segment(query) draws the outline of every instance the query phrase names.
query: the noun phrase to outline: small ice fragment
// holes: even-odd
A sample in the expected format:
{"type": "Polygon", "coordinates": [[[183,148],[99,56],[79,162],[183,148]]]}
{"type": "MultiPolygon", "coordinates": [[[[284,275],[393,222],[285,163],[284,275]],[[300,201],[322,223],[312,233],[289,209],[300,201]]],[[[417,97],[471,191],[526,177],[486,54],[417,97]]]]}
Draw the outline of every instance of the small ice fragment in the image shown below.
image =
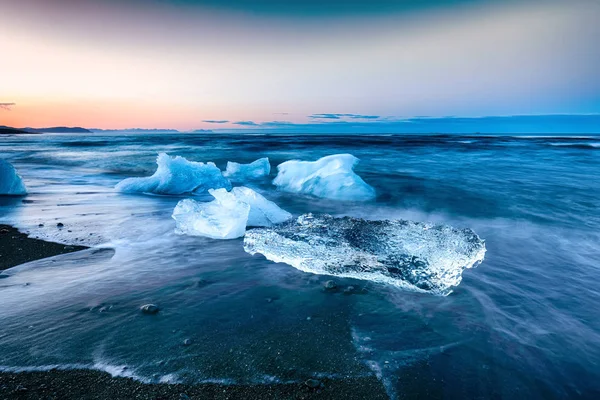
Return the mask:
{"type": "Polygon", "coordinates": [[[150,193],[166,195],[178,195],[188,193],[200,193],[205,192],[209,189],[223,188],[230,190],[231,184],[222,174],[215,164],[210,162],[206,163],[189,161],[184,158],[179,156],[171,157],[164,153],[160,153],[157,158],[157,162],[158,166],[156,171],[151,177],[133,178],[127,178],[116,185],[116,190],[121,192],[130,193],[150,193]]]}
{"type": "Polygon", "coordinates": [[[242,164],[229,161],[227,164],[226,170],[223,175],[233,181],[240,182],[259,179],[270,174],[271,167],[268,158],[261,158],[249,164],[242,164]]]}
{"type": "Polygon", "coordinates": [[[324,157],[314,162],[293,160],[287,161],[278,166],[278,174],[272,183],[281,190],[287,192],[309,194],[317,197],[337,200],[364,201],[375,198],[375,190],[353,171],[354,166],[358,163],[359,159],[350,154],[338,154],[324,157]]]}
{"type": "Polygon", "coordinates": [[[8,162],[0,159],[0,195],[8,195],[19,196],[26,195],[27,191],[22,179],[18,174],[15,168],[8,162]]]}

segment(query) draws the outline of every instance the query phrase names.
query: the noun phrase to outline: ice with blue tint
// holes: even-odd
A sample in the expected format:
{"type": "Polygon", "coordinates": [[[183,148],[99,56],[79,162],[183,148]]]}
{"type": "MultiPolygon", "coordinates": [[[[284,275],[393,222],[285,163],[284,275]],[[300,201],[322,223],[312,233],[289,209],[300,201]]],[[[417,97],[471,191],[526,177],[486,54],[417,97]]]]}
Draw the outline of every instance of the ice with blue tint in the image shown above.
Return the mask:
{"type": "Polygon", "coordinates": [[[373,221],[350,217],[336,218],[328,215],[316,216],[307,213],[296,220],[270,228],[251,229],[245,234],[244,247],[249,254],[260,253],[272,261],[285,263],[305,272],[366,280],[393,285],[404,289],[441,295],[446,295],[461,282],[463,269],[475,267],[483,261],[486,250],[484,242],[470,229],[457,229],[444,225],[437,225],[401,220],[373,221]]]}
{"type": "Polygon", "coordinates": [[[207,237],[214,239],[233,239],[241,237],[245,234],[246,227],[250,210],[250,206],[246,203],[237,200],[235,196],[224,189],[212,190],[208,191],[216,198],[210,202],[200,202],[190,199],[181,200],[176,206],[171,217],[176,220],[176,232],[182,234],[207,237]]]}
{"type": "Polygon", "coordinates": [[[157,170],[152,176],[139,178],[127,178],[116,185],[115,190],[126,193],[149,193],[165,195],[177,195],[189,193],[203,193],[210,189],[214,189],[223,188],[229,190],[231,189],[231,183],[222,174],[215,164],[211,162],[206,163],[189,161],[181,156],[171,157],[164,153],[160,153],[157,158],[157,170]]]}
{"type": "MultiPolygon", "coordinates": [[[[250,207],[250,211],[247,226],[263,227],[267,227],[284,222],[292,218],[292,214],[282,209],[273,202],[269,201],[263,196],[250,188],[244,187],[235,187],[231,192],[235,197],[236,199],[249,205],[250,207]]],[[[216,190],[211,192],[212,195],[218,198],[217,196],[224,196],[225,192],[221,190],[216,190]]]]}
{"type": "Polygon", "coordinates": [[[338,154],[324,157],[314,162],[293,160],[287,161],[278,166],[278,173],[273,183],[282,191],[312,195],[317,197],[337,200],[366,201],[375,198],[376,194],[374,188],[367,184],[352,170],[360,160],[351,154],[338,154]]]}
{"type": "Polygon", "coordinates": [[[26,195],[27,191],[22,179],[18,174],[15,168],[8,162],[0,159],[0,195],[26,195]]]}
{"type": "Polygon", "coordinates": [[[269,159],[265,157],[248,164],[242,164],[229,161],[227,164],[226,170],[223,175],[233,181],[240,182],[259,179],[269,175],[271,168],[269,159]]]}
{"type": "Polygon", "coordinates": [[[291,219],[292,215],[253,190],[245,187],[235,187],[230,193],[224,189],[208,190],[215,200],[209,202],[200,202],[190,199],[180,201],[171,215],[175,219],[178,233],[196,236],[202,236],[217,239],[232,239],[241,237],[245,234],[246,226],[257,226],[268,227],[291,219]]]}

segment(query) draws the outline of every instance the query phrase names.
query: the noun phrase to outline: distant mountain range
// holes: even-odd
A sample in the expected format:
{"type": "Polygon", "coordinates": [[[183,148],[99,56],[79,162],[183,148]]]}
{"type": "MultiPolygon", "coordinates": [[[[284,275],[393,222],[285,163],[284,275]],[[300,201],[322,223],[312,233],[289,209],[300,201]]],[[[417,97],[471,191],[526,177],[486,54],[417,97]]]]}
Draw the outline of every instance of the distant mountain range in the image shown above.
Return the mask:
{"type": "Polygon", "coordinates": [[[5,126],[0,126],[0,134],[21,134],[32,133],[23,130],[5,126]]]}
{"type": "Polygon", "coordinates": [[[15,134],[48,133],[213,133],[213,130],[202,129],[187,131],[181,131],[174,129],[145,129],[141,128],[119,129],[102,129],[94,128],[88,129],[80,127],[59,127],[37,128],[25,127],[27,128],[17,128],[5,126],[0,126],[0,134],[15,134]]]}
{"type": "Polygon", "coordinates": [[[189,131],[181,131],[174,129],[147,129],[141,128],[119,129],[107,129],[91,128],[90,131],[97,133],[212,133],[212,130],[206,130],[202,129],[189,131]]]}
{"type": "Polygon", "coordinates": [[[96,133],[179,133],[179,131],[174,129],[145,129],[141,128],[119,129],[110,129],[90,128],[90,131],[96,133]]]}
{"type": "Polygon", "coordinates": [[[33,128],[29,127],[23,128],[16,128],[5,126],[0,126],[0,134],[16,134],[39,133],[93,133],[89,130],[84,128],[78,127],[59,127],[37,128],[33,128]]]}

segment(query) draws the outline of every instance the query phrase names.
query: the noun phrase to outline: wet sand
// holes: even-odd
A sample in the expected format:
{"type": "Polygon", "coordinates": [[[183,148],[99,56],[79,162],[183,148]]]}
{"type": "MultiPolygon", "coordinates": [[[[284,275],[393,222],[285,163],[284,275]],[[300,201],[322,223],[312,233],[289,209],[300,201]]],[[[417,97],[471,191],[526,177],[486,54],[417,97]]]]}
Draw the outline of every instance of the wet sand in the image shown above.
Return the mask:
{"type": "Polygon", "coordinates": [[[255,386],[210,384],[194,385],[170,384],[144,384],[129,378],[114,378],[103,372],[84,370],[57,370],[44,372],[0,373],[0,398],[7,399],[163,399],[248,399],[388,399],[380,383],[376,378],[354,378],[346,380],[322,380],[320,387],[312,388],[303,382],[287,384],[253,385],[255,386]]]}

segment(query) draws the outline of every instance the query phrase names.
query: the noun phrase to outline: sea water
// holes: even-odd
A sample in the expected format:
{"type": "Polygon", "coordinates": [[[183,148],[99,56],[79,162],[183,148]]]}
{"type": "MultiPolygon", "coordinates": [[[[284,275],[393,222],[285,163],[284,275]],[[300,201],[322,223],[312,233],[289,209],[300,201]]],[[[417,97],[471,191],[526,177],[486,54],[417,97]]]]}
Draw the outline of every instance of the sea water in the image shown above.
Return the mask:
{"type": "Polygon", "coordinates": [[[0,369],[13,371],[58,368],[92,368],[149,382],[273,383],[328,377],[378,376],[392,398],[433,396],[527,398],[592,397],[600,387],[600,137],[419,136],[383,135],[372,136],[188,134],[72,135],[44,134],[0,137],[0,157],[14,165],[28,189],[28,196],[0,198],[0,222],[14,225],[31,236],[63,243],[89,245],[92,249],[33,262],[4,271],[0,280],[0,369]],[[125,178],[153,175],[158,152],[198,162],[213,162],[224,171],[228,161],[246,164],[267,156],[271,164],[271,175],[245,184],[296,217],[309,212],[374,219],[405,219],[473,229],[485,242],[487,251],[482,265],[464,271],[462,283],[447,297],[413,292],[380,283],[312,274],[244,252],[242,239],[224,241],[177,234],[172,214],[177,203],[186,198],[211,202],[209,194],[168,196],[120,193],[113,187],[125,178]],[[313,161],[331,154],[351,154],[360,160],[354,171],[375,190],[376,197],[368,201],[340,201],[284,192],[272,184],[279,163],[289,160],[313,161]],[[161,307],[157,315],[145,315],[138,309],[149,302],[161,307]],[[325,281],[334,279],[339,290],[324,290],[325,281]],[[353,285],[352,295],[343,291],[353,285]]]}

